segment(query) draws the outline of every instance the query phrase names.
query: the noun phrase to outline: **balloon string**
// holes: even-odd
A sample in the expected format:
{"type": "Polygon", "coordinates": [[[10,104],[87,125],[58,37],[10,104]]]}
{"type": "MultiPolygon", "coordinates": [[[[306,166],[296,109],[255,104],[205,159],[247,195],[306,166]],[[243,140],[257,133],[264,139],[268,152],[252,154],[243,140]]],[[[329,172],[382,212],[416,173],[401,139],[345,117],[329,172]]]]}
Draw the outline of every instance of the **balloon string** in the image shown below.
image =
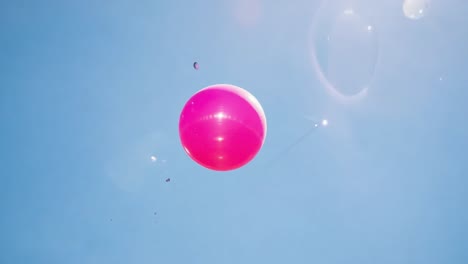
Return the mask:
{"type": "Polygon", "coordinates": [[[267,163],[267,167],[270,168],[275,167],[273,166],[277,164],[280,162],[277,162],[279,158],[285,155],[289,152],[296,146],[300,143],[313,132],[316,128],[317,127],[312,127],[312,128],[308,130],[305,134],[300,137],[294,142],[291,144],[274,158],[267,163]]]}

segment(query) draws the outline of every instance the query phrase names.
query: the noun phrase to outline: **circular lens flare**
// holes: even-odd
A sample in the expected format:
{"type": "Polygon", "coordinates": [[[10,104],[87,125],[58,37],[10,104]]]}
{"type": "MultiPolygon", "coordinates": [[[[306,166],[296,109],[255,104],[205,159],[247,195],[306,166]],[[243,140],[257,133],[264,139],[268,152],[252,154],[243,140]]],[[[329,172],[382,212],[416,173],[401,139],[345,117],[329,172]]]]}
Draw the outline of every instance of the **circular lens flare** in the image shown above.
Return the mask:
{"type": "Polygon", "coordinates": [[[313,19],[310,39],[311,54],[314,70],[319,80],[325,87],[328,93],[333,97],[343,102],[351,102],[361,99],[367,95],[368,90],[375,75],[376,65],[378,60],[379,48],[377,31],[374,25],[363,16],[355,9],[340,5],[340,0],[324,1],[313,19]]]}

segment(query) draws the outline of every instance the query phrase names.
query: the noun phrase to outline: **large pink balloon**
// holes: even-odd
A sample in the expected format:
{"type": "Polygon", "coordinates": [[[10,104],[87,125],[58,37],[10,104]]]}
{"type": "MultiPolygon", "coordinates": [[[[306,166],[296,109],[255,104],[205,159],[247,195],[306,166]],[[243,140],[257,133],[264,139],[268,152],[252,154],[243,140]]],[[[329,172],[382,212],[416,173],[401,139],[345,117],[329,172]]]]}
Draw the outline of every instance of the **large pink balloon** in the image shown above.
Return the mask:
{"type": "Polygon", "coordinates": [[[179,134],[182,145],[189,156],[200,165],[213,170],[222,171],[234,170],[243,166],[252,160],[260,150],[265,140],[267,128],[265,114],[260,104],[254,96],[247,91],[236,86],[224,84],[217,84],[205,88],[199,91],[188,100],[181,113],[179,123],[179,134]]]}

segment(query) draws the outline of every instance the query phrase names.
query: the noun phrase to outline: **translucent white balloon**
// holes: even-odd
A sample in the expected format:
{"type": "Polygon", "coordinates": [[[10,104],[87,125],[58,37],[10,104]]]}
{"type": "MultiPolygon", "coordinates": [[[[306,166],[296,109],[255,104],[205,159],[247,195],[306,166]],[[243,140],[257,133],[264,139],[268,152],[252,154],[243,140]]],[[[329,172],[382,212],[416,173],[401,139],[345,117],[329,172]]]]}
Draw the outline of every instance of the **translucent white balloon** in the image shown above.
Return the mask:
{"type": "Polygon", "coordinates": [[[379,52],[379,46],[377,32],[374,25],[351,6],[342,6],[342,1],[334,0],[324,2],[315,15],[312,23],[311,38],[311,50],[313,66],[318,78],[332,96],[343,101],[349,101],[362,98],[366,95],[368,90],[375,75],[375,71],[379,52]]]}
{"type": "Polygon", "coordinates": [[[403,5],[403,9],[404,15],[408,18],[415,20],[422,18],[427,12],[427,11],[429,7],[430,0],[404,0],[403,5]]]}

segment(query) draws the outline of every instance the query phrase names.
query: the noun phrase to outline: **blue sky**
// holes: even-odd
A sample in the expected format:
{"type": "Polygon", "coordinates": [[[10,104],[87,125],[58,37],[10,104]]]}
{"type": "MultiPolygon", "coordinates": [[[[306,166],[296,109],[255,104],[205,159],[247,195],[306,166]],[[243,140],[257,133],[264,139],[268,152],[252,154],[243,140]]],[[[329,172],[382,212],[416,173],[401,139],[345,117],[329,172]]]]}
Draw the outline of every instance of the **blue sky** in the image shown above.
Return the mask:
{"type": "Polygon", "coordinates": [[[416,21],[404,17],[401,1],[331,0],[325,4],[319,1],[118,1],[60,1],[1,1],[0,6],[0,121],[0,172],[3,188],[0,193],[1,263],[393,263],[466,263],[468,259],[467,159],[468,135],[467,79],[468,53],[467,2],[461,0],[431,1],[425,17],[416,21]],[[217,83],[230,83],[247,89],[260,101],[267,116],[268,134],[263,148],[252,162],[238,170],[222,173],[207,170],[196,164],[184,152],[178,139],[178,118],[184,104],[192,94],[204,87],[217,83]],[[366,97],[351,102],[340,100],[327,91],[326,86],[317,73],[331,70],[339,91],[350,91],[357,87],[343,87],[355,83],[368,85],[366,97]],[[345,7],[356,11],[353,23],[336,25],[330,45],[323,37],[332,29],[316,25],[334,25],[345,7]],[[287,153],[283,151],[314,125],[306,116],[318,121],[328,119],[329,125],[317,129],[287,153]],[[360,25],[373,25],[372,39],[363,38],[360,25]],[[366,44],[351,51],[347,45],[362,42],[366,44]],[[321,58],[318,67],[313,63],[312,53],[321,58]],[[371,76],[354,74],[370,68],[371,76]],[[195,60],[201,65],[197,72],[191,66],[195,60]],[[150,155],[158,157],[157,162],[151,162],[150,155]]]}

